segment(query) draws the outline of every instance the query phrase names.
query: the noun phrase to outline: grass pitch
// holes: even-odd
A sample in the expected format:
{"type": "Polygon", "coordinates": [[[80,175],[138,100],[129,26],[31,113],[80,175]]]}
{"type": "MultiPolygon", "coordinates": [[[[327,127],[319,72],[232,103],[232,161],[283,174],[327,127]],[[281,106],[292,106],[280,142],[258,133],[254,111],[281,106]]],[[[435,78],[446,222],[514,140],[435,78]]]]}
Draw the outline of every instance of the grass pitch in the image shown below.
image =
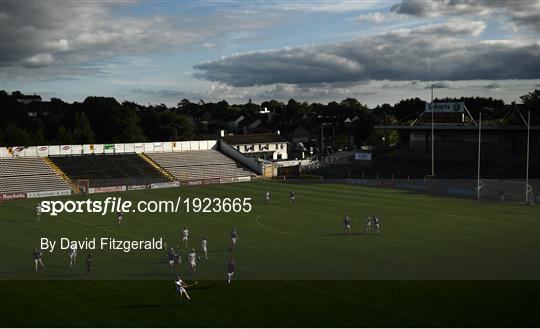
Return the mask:
{"type": "MultiPolygon", "coordinates": [[[[7,300],[0,308],[8,326],[461,326],[539,325],[532,317],[538,305],[534,298],[540,290],[540,263],[540,208],[509,204],[479,203],[474,201],[430,196],[403,191],[341,185],[298,185],[261,181],[251,183],[131,192],[114,195],[131,200],[174,200],[178,197],[253,197],[253,210],[249,213],[197,213],[125,214],[124,224],[118,225],[114,213],[104,217],[97,214],[62,214],[56,217],[45,215],[38,224],[35,219],[36,199],[0,203],[0,291],[7,300]],[[65,250],[44,254],[45,271],[34,274],[31,253],[44,235],[50,239],[96,237],[112,237],[123,240],[162,237],[169,245],[178,243],[181,228],[186,225],[190,230],[190,246],[200,250],[200,239],[206,235],[209,241],[209,261],[199,260],[197,275],[188,274],[187,262],[177,265],[172,273],[167,267],[165,251],[95,251],[95,272],[90,276],[85,276],[84,251],[80,251],[77,266],[69,269],[65,250]],[[227,246],[231,227],[237,227],[240,237],[238,246],[233,255],[238,267],[232,286],[226,284],[226,264],[232,255],[227,246]],[[189,282],[200,281],[198,285],[189,290],[194,302],[178,300],[172,281],[177,273],[189,282]],[[364,235],[363,220],[366,214],[376,214],[382,221],[382,235],[364,235]],[[341,220],[346,215],[351,216],[354,235],[341,236],[341,220]],[[288,204],[288,190],[294,188],[297,196],[295,205],[288,204]],[[264,194],[268,188],[272,191],[272,205],[264,205],[264,194]]],[[[92,195],[92,199],[104,199],[107,195],[92,195]]],[[[180,248],[183,259],[188,250],[180,248]]]]}

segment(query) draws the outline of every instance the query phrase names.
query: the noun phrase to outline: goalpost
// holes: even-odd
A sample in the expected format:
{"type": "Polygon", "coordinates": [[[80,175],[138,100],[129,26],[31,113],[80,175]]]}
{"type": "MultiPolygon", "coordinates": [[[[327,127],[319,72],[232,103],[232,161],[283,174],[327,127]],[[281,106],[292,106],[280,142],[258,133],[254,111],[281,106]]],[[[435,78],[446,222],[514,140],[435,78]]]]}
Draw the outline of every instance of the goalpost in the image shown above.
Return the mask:
{"type": "Polygon", "coordinates": [[[79,191],[84,191],[85,194],[87,194],[89,189],[89,180],[87,179],[82,179],[77,181],[77,185],[79,189],[79,191]]]}
{"type": "Polygon", "coordinates": [[[532,186],[529,185],[529,171],[530,149],[530,128],[531,124],[530,111],[528,111],[527,131],[526,162],[526,169],[525,190],[525,205],[532,204],[534,204],[534,199],[532,186]]]}
{"type": "Polygon", "coordinates": [[[478,140],[478,157],[477,162],[478,160],[477,167],[477,199],[479,200],[481,195],[481,191],[484,185],[480,178],[481,154],[481,138],[482,118],[482,114],[480,111],[479,115],[479,119],[478,140]]]}

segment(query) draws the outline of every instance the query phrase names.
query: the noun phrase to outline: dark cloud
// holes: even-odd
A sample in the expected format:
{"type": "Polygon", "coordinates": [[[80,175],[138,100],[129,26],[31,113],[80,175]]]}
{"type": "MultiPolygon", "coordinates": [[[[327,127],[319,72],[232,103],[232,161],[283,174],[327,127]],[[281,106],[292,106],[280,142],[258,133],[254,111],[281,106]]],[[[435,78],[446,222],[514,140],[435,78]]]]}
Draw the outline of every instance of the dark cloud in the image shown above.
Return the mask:
{"type": "Polygon", "coordinates": [[[504,17],[517,26],[525,27],[536,31],[540,31],[540,1],[538,0],[450,0],[403,0],[391,7],[391,13],[421,17],[454,16],[497,16],[504,17]]]}
{"type": "Polygon", "coordinates": [[[444,89],[452,88],[452,86],[450,83],[446,82],[434,82],[436,83],[428,84],[424,87],[424,89],[439,88],[446,88],[444,89]]]}
{"type": "Polygon", "coordinates": [[[159,98],[170,99],[178,99],[186,96],[185,92],[179,90],[169,89],[154,90],[141,88],[135,88],[129,91],[131,92],[129,93],[141,95],[156,96],[159,98]]]}
{"type": "Polygon", "coordinates": [[[2,74],[7,78],[30,78],[35,80],[58,77],[103,74],[106,70],[105,62],[123,57],[138,56],[178,49],[194,49],[206,46],[216,38],[239,31],[249,31],[271,24],[271,18],[246,18],[239,14],[234,14],[198,17],[176,14],[172,15],[136,16],[124,15],[128,10],[132,2],[104,2],[86,1],[79,3],[44,1],[29,1],[25,2],[3,1],[0,7],[0,63],[2,67],[2,74]]]}
{"type": "MultiPolygon", "coordinates": [[[[409,30],[402,30],[363,38],[341,43],[241,53],[209,62],[196,65],[196,77],[212,81],[217,81],[234,86],[266,85],[276,83],[299,84],[334,83],[343,83],[370,80],[417,80],[421,81],[464,80],[535,79],[540,77],[540,42],[527,43],[516,41],[486,41],[468,40],[437,34],[433,35],[422,33],[426,27],[409,30]]],[[[430,29],[441,30],[441,27],[431,26],[430,29]]]]}

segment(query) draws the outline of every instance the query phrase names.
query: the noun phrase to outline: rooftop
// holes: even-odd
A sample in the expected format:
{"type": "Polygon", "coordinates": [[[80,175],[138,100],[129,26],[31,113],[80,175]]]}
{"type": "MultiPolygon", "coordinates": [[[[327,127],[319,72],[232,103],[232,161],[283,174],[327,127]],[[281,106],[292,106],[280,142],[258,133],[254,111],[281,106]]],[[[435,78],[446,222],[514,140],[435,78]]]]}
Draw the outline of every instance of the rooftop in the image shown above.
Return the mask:
{"type": "Polygon", "coordinates": [[[282,136],[278,134],[272,133],[266,133],[264,134],[258,134],[236,135],[232,135],[223,137],[223,139],[226,143],[231,145],[246,144],[255,144],[270,143],[274,143],[287,142],[287,140],[282,136]]]}

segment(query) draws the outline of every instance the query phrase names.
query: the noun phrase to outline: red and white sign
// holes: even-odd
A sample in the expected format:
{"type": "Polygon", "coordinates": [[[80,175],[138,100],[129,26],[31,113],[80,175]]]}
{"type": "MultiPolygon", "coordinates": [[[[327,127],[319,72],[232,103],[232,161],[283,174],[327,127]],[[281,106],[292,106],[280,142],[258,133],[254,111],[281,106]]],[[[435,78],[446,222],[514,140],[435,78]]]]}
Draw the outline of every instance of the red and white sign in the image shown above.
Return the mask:
{"type": "Polygon", "coordinates": [[[19,199],[25,199],[26,197],[26,193],[4,193],[0,194],[0,201],[5,201],[19,199]]]}

